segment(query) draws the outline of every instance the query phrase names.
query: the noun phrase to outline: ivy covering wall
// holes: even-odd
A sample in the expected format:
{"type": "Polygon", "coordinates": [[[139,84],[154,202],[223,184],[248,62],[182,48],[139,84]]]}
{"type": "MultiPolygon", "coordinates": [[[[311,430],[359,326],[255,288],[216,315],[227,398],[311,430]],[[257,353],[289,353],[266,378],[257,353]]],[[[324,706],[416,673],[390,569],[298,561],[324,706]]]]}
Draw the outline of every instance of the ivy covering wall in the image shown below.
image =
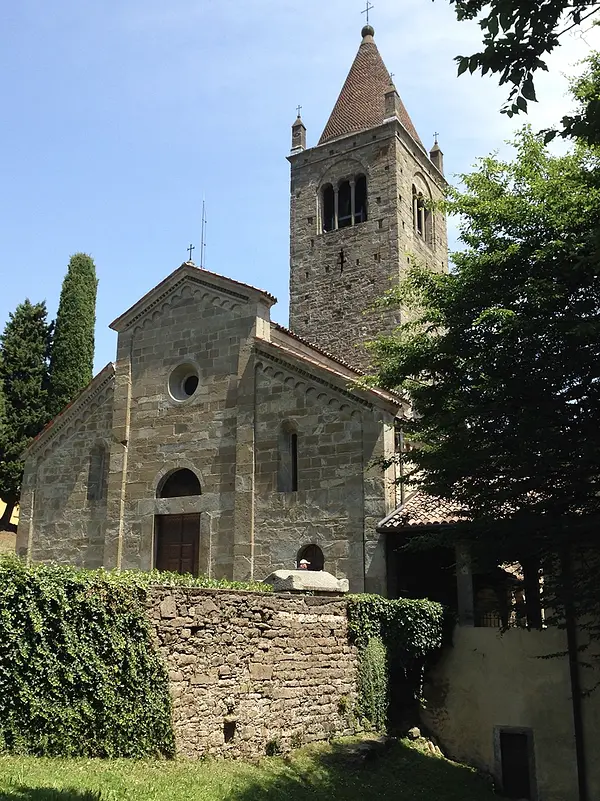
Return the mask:
{"type": "Polygon", "coordinates": [[[351,635],[359,650],[358,707],[357,711],[360,718],[380,732],[387,728],[390,693],[390,677],[401,675],[413,697],[419,697],[426,663],[442,646],[444,623],[444,609],[440,604],[426,600],[400,599],[390,600],[377,595],[364,595],[350,596],[348,603],[348,616],[351,635]]]}
{"type": "Polygon", "coordinates": [[[47,756],[123,757],[174,756],[174,745],[167,671],[155,650],[145,608],[146,587],[154,583],[269,590],[263,585],[246,585],[165,574],[121,573],[79,570],[70,567],[39,565],[27,567],[15,558],[0,559],[0,751],[47,756]]]}

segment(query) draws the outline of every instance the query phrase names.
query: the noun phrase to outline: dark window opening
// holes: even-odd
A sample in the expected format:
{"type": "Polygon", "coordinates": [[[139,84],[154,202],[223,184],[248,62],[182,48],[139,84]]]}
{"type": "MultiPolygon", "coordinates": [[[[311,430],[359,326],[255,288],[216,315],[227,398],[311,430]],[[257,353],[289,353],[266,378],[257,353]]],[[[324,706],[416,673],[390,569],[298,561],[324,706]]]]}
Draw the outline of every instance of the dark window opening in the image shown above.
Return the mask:
{"type": "Polygon", "coordinates": [[[352,225],[352,195],[351,186],[349,181],[344,181],[340,186],[338,192],[338,228],[343,228],[352,225]]]}
{"type": "Polygon", "coordinates": [[[199,379],[197,375],[189,375],[185,380],[183,384],[183,388],[186,395],[189,396],[193,395],[197,388],[199,383],[199,379]]]}
{"type": "Polygon", "coordinates": [[[106,498],[108,478],[108,455],[107,448],[102,444],[98,444],[93,447],[91,452],[88,472],[87,493],[87,501],[98,501],[106,498]]]}
{"type": "Polygon", "coordinates": [[[230,742],[234,739],[236,727],[236,721],[226,720],[224,723],[224,742],[226,743],[230,742]]]}
{"type": "Polygon", "coordinates": [[[302,559],[309,563],[308,564],[305,569],[313,571],[322,571],[324,568],[324,556],[322,550],[315,544],[309,544],[300,550],[297,557],[297,564],[300,569],[302,559]]]}
{"type": "Polygon", "coordinates": [[[367,221],[367,190],[366,177],[363,175],[357,177],[355,187],[355,213],[354,224],[358,224],[367,221]]]}
{"type": "Polygon", "coordinates": [[[456,558],[454,548],[437,547],[422,551],[405,549],[406,541],[402,536],[388,536],[387,547],[387,577],[389,598],[409,598],[414,599],[425,598],[442,604],[452,611],[458,610],[458,602],[456,572],[456,558]]]}
{"type": "Polygon", "coordinates": [[[414,229],[418,235],[422,237],[429,243],[431,243],[431,212],[426,203],[423,194],[417,191],[416,187],[413,184],[412,191],[413,217],[414,229]]]}
{"type": "Polygon", "coordinates": [[[325,233],[333,230],[335,226],[334,193],[334,188],[330,185],[326,185],[322,191],[322,226],[325,233]]]}
{"type": "Polygon", "coordinates": [[[538,562],[524,558],[521,562],[505,563],[493,566],[479,563],[473,572],[474,626],[504,629],[511,627],[532,628],[539,629],[543,627],[544,614],[541,596],[541,575],[538,562]]]}
{"type": "Polygon", "coordinates": [[[157,498],[168,498],[201,495],[201,486],[197,476],[190,470],[185,468],[176,471],[170,474],[158,489],[157,494],[157,498]]]}
{"type": "Polygon", "coordinates": [[[296,492],[298,489],[298,435],[293,423],[287,422],[282,425],[279,435],[278,455],[277,490],[280,492],[296,492]]]}
{"type": "Polygon", "coordinates": [[[157,516],[155,520],[156,552],[156,559],[155,564],[157,570],[198,576],[199,539],[200,533],[200,514],[191,515],[165,515],[157,516]]]}
{"type": "Polygon", "coordinates": [[[500,731],[499,735],[500,745],[500,750],[502,791],[504,796],[511,799],[532,799],[531,764],[530,757],[531,749],[530,745],[531,733],[521,732],[500,731]]]}

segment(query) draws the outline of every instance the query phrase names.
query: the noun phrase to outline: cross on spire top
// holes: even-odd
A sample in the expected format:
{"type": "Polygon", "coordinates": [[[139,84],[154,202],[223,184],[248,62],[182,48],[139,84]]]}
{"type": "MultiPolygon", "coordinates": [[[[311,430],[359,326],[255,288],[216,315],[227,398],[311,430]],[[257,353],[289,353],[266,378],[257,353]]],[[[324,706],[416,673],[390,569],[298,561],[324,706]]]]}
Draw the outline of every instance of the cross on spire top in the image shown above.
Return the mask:
{"type": "Polygon", "coordinates": [[[438,144],[438,138],[440,134],[436,131],[434,134],[435,144],[438,144]]]}
{"type": "Polygon", "coordinates": [[[369,13],[374,7],[374,5],[370,3],[370,0],[367,0],[366,8],[360,13],[365,14],[366,14],[366,24],[369,25],[369,13]]]}
{"type": "Polygon", "coordinates": [[[303,106],[299,105],[297,107],[297,117],[300,118],[301,114],[302,107],[303,106]]]}

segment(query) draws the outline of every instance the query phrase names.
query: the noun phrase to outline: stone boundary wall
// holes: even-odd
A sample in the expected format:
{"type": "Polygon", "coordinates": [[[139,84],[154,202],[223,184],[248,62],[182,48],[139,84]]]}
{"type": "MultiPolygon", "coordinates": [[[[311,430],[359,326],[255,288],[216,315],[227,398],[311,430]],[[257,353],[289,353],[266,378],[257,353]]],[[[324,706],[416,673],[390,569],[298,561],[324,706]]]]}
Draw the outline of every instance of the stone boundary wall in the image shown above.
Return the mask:
{"type": "Polygon", "coordinates": [[[353,733],[351,713],[356,697],[358,658],[356,648],[349,644],[346,604],[343,600],[312,596],[295,596],[187,588],[155,588],[150,591],[148,609],[159,647],[168,668],[173,705],[173,719],[178,755],[190,758],[207,757],[260,757],[275,746],[283,751],[310,742],[353,733]]]}

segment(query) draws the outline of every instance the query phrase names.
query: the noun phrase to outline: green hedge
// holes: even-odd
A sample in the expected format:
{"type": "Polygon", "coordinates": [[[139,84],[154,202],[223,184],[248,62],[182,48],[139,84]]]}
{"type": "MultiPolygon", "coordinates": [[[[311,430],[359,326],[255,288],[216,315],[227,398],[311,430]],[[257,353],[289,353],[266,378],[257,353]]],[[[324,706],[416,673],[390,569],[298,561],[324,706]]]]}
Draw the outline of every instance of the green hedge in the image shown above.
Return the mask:
{"type": "Polygon", "coordinates": [[[348,616],[351,635],[359,649],[358,710],[359,716],[379,732],[386,728],[390,688],[390,674],[401,672],[415,697],[421,693],[424,670],[427,660],[441,648],[444,624],[444,608],[439,604],[431,601],[406,599],[389,600],[380,596],[367,594],[348,597],[348,616]]]}
{"type": "Polygon", "coordinates": [[[71,567],[36,565],[28,567],[13,557],[0,560],[0,751],[48,756],[139,757],[153,755],[174,756],[174,746],[167,672],[154,647],[144,604],[147,589],[151,584],[269,590],[265,585],[234,583],[167,574],[121,573],[79,570],[71,567]]]}

